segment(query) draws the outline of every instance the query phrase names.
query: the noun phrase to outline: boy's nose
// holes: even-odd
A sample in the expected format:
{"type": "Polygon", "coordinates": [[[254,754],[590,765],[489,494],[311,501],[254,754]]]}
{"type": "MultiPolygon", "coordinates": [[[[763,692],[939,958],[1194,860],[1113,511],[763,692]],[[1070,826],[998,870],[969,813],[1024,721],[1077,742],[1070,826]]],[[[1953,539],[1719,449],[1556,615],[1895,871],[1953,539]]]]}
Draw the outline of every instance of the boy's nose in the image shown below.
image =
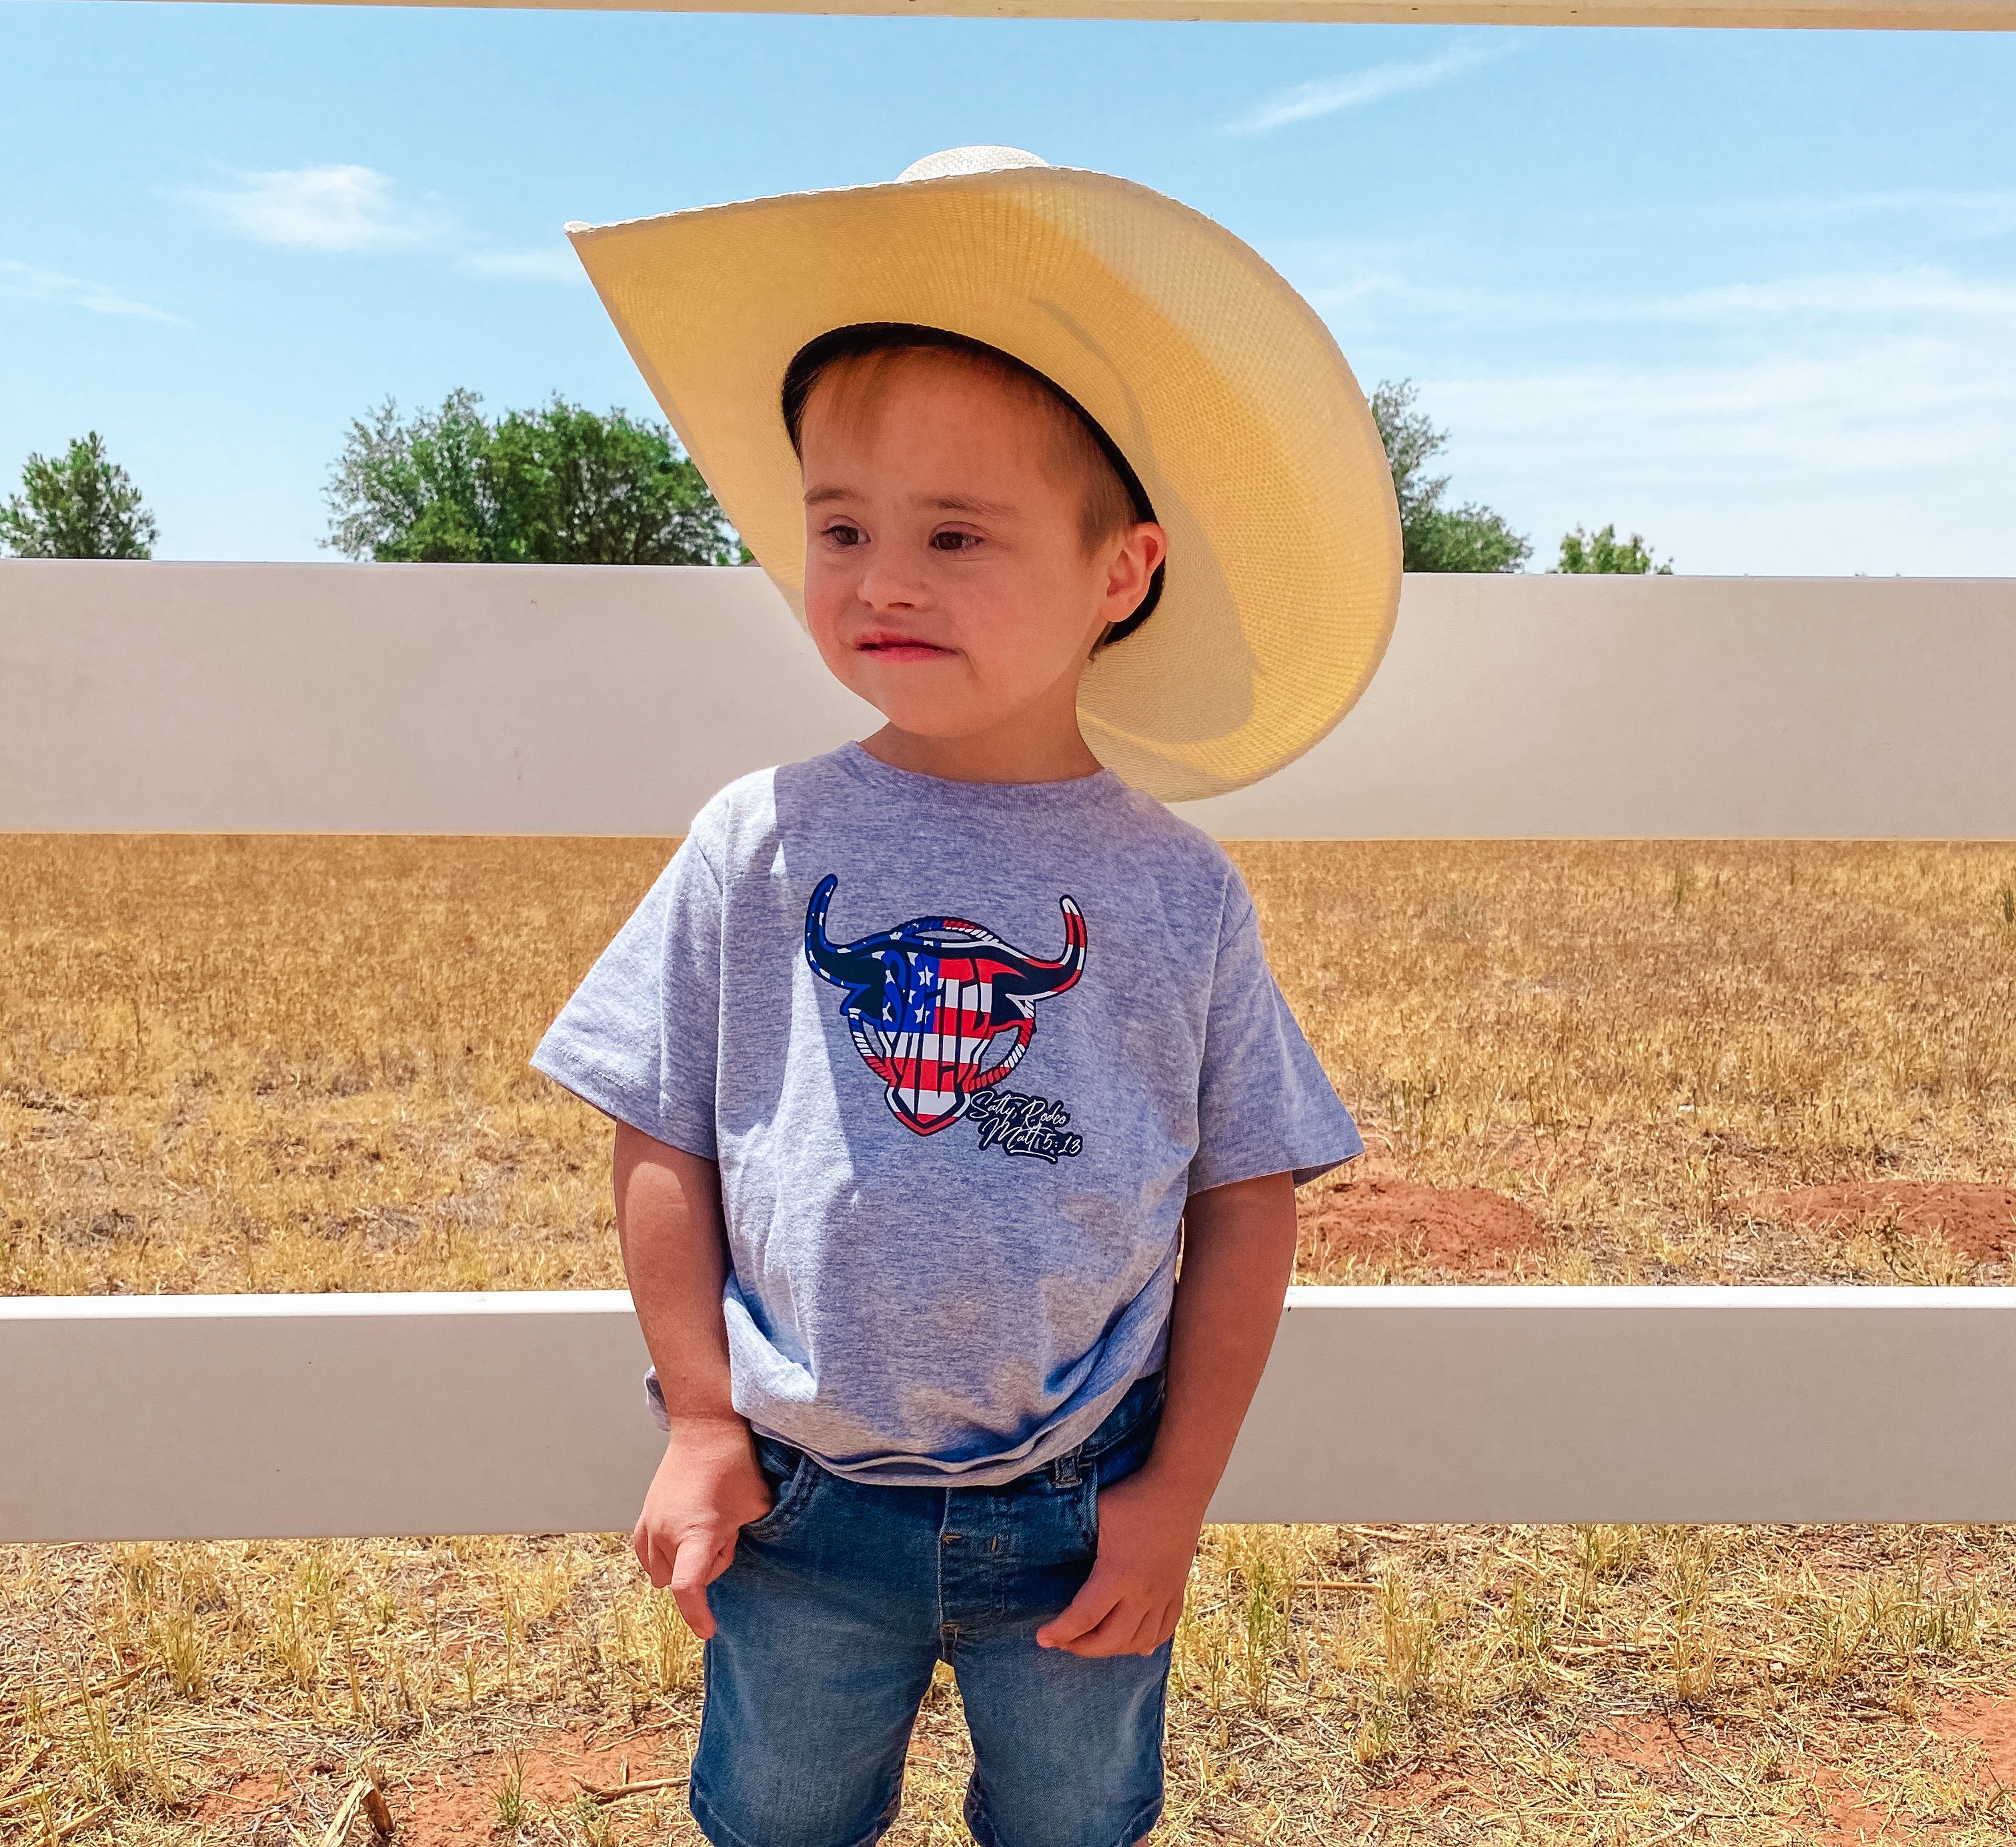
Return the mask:
{"type": "Polygon", "coordinates": [[[880,559],[870,565],[859,581],[857,594],[860,602],[878,614],[916,609],[925,600],[923,586],[914,574],[880,559]]]}

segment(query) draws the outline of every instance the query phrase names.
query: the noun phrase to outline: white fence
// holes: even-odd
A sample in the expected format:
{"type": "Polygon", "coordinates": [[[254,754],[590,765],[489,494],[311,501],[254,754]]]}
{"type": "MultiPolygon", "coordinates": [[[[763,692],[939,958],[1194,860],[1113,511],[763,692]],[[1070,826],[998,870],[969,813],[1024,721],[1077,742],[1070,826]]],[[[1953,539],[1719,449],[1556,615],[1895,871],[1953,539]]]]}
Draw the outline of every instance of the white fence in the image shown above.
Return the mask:
{"type": "MultiPolygon", "coordinates": [[[[862,734],[880,721],[833,682],[764,578],[754,570],[79,563],[0,562],[0,829],[672,833],[731,776],[862,734]]],[[[1262,784],[1183,811],[1226,837],[2016,837],[2016,581],[1569,577],[1410,578],[1388,656],[1356,710],[1316,750],[1262,784]]]]}
{"type": "MultiPolygon", "coordinates": [[[[1292,1290],[1273,1357],[1210,1517],[1234,1521],[2016,1521],[2016,1290],[1859,1288],[1461,1287],[1292,1290]]],[[[0,1299],[0,1541],[628,1529],[661,1442],[643,1406],[641,1336],[625,1294],[0,1299]]]]}
{"type": "MultiPolygon", "coordinates": [[[[859,734],[873,717],[831,684],[761,576],[744,571],[45,563],[0,563],[0,829],[673,833],[728,776],[859,734]]],[[[1291,1291],[1275,1352],[1211,1515],[1222,1520],[2016,1520],[2016,1290],[1517,1287],[1291,1291]]],[[[1780,836],[2016,837],[2016,583],[1517,578],[1409,580],[1387,664],[1344,726],[1282,776],[1190,811],[1228,837],[1780,836]]],[[[588,1294],[0,1300],[0,1540],[621,1528],[633,1518],[657,1446],[638,1387],[644,1351],[626,1296],[588,1294]]]]}

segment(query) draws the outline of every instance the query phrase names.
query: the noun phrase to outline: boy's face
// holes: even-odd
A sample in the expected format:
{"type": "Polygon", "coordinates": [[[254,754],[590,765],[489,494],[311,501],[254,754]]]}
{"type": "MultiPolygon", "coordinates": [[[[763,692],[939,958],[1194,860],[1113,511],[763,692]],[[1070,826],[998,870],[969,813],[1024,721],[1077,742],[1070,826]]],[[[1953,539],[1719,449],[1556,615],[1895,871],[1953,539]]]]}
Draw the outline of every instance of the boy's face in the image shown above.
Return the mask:
{"type": "Polygon", "coordinates": [[[1133,612],[1166,545],[1159,525],[1137,525],[1087,551],[1080,531],[1084,489],[1058,462],[1057,439],[1043,411],[992,373],[934,353],[895,367],[869,403],[837,408],[824,380],[813,389],[800,426],[808,540],[805,603],[809,629],[830,670],[903,732],[944,742],[977,737],[1010,724],[1068,726],[1075,740],[1077,681],[1104,626],[1133,612]]]}

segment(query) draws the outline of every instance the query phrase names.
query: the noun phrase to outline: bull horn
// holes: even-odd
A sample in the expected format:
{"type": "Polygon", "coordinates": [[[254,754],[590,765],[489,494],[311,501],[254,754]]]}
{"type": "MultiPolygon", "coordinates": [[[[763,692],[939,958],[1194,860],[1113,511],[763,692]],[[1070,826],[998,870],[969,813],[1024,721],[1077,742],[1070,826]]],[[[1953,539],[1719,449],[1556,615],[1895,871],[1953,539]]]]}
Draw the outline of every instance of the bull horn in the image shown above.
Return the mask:
{"type": "Polygon", "coordinates": [[[845,981],[842,952],[827,938],[825,928],[826,916],[837,882],[836,875],[829,874],[818,884],[809,901],[806,916],[805,947],[808,961],[815,973],[830,981],[845,981]]]}
{"type": "Polygon", "coordinates": [[[1083,971],[1087,938],[1086,927],[1082,910],[1068,895],[1059,900],[1065,923],[1066,945],[1064,955],[1055,961],[1043,960],[1014,951],[1013,991],[1024,999],[1033,1001],[1053,997],[1074,985],[1083,971]]]}

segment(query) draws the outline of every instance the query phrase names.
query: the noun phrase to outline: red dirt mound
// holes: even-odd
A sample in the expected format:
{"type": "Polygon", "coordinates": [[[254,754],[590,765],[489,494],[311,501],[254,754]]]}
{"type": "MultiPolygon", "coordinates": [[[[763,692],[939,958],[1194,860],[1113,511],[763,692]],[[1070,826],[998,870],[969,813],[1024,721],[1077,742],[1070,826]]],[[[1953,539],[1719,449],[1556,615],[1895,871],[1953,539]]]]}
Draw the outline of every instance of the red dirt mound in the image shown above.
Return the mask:
{"type": "MultiPolygon", "coordinates": [[[[398,1847],[476,1847],[500,1834],[499,1796],[515,1773],[526,1832],[553,1812],[571,1809],[584,1785],[619,1786],[627,1770],[633,1783],[676,1777],[662,1797],[668,1808],[684,1802],[685,1754],[661,1733],[617,1737],[597,1744],[581,1734],[544,1734],[516,1755],[499,1751],[473,1752],[448,1772],[392,1777],[383,1790],[398,1847]]],[[[322,1759],[301,1773],[279,1769],[236,1773],[222,1761],[211,1766],[226,1780],[195,1804],[193,1817],[203,1828],[243,1833],[265,1823],[292,1824],[295,1839],[323,1834],[326,1823],[355,1780],[358,1766],[322,1759]]],[[[374,1831],[359,1815],[344,1837],[352,1843],[373,1842],[374,1831]]]]}
{"type": "Polygon", "coordinates": [[[1435,1188],[1386,1174],[1370,1174],[1335,1184],[1320,1194],[1304,1219],[1301,1238],[1305,1260],[1319,1272],[1353,1259],[1359,1262],[1412,1263],[1467,1275],[1486,1275],[1504,1270],[1520,1255],[1539,1252],[1547,1243],[1546,1233],[1533,1215],[1507,1196],[1481,1187],[1435,1188]]]}
{"type": "Polygon", "coordinates": [[[2016,1254],[2016,1188],[1987,1184],[1884,1181],[1840,1183],[1761,1195],[1755,1204],[1773,1217],[1805,1221],[1831,1230],[1848,1230],[1893,1222],[1906,1236],[1923,1236],[1937,1230],[1955,1248],[1978,1262],[2016,1254]]]}
{"type": "Polygon", "coordinates": [[[1982,1747],[1983,1758],[1973,1766],[1973,1782],[1980,1789],[2016,1788],[2016,1698],[1978,1693],[1950,1705],[1939,1714],[1932,1727],[1942,1737],[1971,1740],[1982,1747]]]}
{"type": "Polygon", "coordinates": [[[207,1766],[211,1773],[227,1779],[196,1801],[192,1810],[193,1820],[201,1827],[226,1826],[236,1831],[248,1831],[255,1818],[283,1805],[293,1793],[284,1773],[279,1771],[241,1773],[232,1761],[218,1758],[207,1766]]]}
{"type": "Polygon", "coordinates": [[[1711,1736],[1683,1733],[1669,1715],[1621,1715],[1588,1730],[1580,1741],[1585,1752],[1628,1767],[1659,1776],[1671,1772],[1679,1761],[1690,1755],[1712,1755],[1720,1747],[1711,1736]]]}
{"type": "Polygon", "coordinates": [[[464,1763],[458,1777],[416,1784],[402,1805],[398,1791],[391,1792],[398,1840],[407,1847],[456,1847],[484,1841],[500,1831],[499,1797],[515,1770],[527,1828],[543,1810],[563,1810],[572,1806],[585,1784],[612,1788],[621,1784],[625,1759],[633,1782],[663,1779],[670,1770],[680,1778],[677,1786],[663,1792],[668,1806],[677,1808],[685,1802],[684,1760],[671,1766],[659,1760],[663,1741],[646,1737],[592,1746],[575,1736],[563,1736],[540,1748],[527,1748],[517,1759],[503,1752],[474,1756],[464,1763]]]}
{"type": "Polygon", "coordinates": [[[1472,1780],[1449,1770],[1425,1766],[1409,1770],[1389,1784],[1373,1788],[1355,1798],[1359,1806],[1374,1810],[1435,1809],[1445,1813],[1452,1809],[1467,1816],[1474,1816],[1477,1801],[1489,1799],[1472,1780]]]}
{"type": "MultiPolygon", "coordinates": [[[[1791,1838],[1822,1847],[1877,1847],[1877,1843],[1945,1841],[1951,1837],[1943,1825],[1921,1826],[1907,1815],[1894,1814],[1881,1798],[1833,1766],[1795,1753],[1784,1762],[1777,1776],[1787,1784],[1799,1824],[1791,1838]]],[[[1744,1757],[1743,1743],[1705,1730],[1683,1729],[1668,1716],[1657,1714],[1616,1717],[1585,1733],[1580,1742],[1585,1755],[1607,1760],[1671,1791],[1685,1788],[1694,1777],[1688,1760],[1718,1769],[1726,1776],[1744,1757]]]]}

